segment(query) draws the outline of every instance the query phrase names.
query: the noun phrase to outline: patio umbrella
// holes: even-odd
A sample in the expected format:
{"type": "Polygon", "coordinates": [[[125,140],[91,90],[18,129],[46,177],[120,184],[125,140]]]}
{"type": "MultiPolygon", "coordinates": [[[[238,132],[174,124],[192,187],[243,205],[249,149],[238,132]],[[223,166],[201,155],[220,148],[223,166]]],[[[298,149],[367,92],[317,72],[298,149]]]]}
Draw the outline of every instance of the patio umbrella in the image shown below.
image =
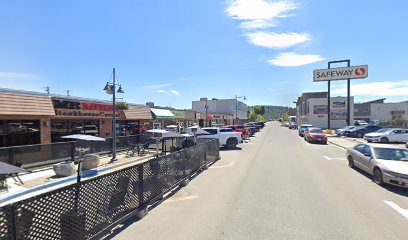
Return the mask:
{"type": "Polygon", "coordinates": [[[188,127],[186,130],[186,133],[190,134],[194,134],[195,131],[195,134],[203,134],[210,135],[210,133],[202,129],[198,126],[190,126],[192,127],[188,127]]]}
{"type": "Polygon", "coordinates": [[[28,172],[28,171],[22,168],[2,162],[0,162],[0,175],[6,175],[20,173],[24,172],[28,172]]]}
{"type": "Polygon", "coordinates": [[[148,130],[145,132],[153,133],[154,137],[157,138],[171,138],[180,137],[184,137],[183,135],[176,132],[164,130],[162,129],[150,129],[152,130],[148,130]]]}
{"type": "Polygon", "coordinates": [[[69,139],[73,139],[89,141],[105,141],[107,140],[103,138],[90,135],[82,134],[72,134],[74,135],[69,135],[61,137],[62,138],[69,139]]]}

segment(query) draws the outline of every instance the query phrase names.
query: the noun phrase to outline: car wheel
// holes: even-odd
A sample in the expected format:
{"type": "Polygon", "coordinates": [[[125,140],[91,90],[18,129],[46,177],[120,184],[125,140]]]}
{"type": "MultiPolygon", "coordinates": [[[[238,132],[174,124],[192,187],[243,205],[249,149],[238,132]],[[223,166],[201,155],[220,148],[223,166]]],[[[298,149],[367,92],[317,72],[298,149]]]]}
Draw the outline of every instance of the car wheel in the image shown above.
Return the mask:
{"type": "Polygon", "coordinates": [[[362,138],[363,136],[363,134],[362,133],[358,133],[357,136],[357,138],[362,138]]]}
{"type": "Polygon", "coordinates": [[[388,143],[389,141],[390,140],[386,137],[383,137],[380,139],[381,143],[388,143]]]}
{"type": "Polygon", "coordinates": [[[238,144],[237,140],[232,138],[230,139],[228,139],[226,144],[228,148],[236,148],[236,147],[238,144]]]}
{"type": "Polygon", "coordinates": [[[384,184],[382,176],[382,173],[380,169],[379,168],[375,168],[373,174],[373,179],[376,184],[380,185],[380,186],[384,184]]]}
{"type": "Polygon", "coordinates": [[[355,167],[353,157],[352,156],[348,156],[348,165],[350,168],[354,168],[355,167]]]}

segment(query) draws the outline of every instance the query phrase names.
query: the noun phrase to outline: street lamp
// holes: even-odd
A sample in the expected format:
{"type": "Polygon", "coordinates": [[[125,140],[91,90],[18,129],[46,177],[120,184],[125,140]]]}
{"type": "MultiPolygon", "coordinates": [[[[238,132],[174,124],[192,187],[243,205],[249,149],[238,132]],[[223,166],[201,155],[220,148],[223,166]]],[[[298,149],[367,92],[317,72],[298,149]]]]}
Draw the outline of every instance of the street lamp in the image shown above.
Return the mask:
{"type": "Polygon", "coordinates": [[[238,112],[237,114],[238,110],[238,99],[243,98],[245,101],[246,99],[246,97],[245,96],[241,96],[235,95],[236,104],[235,107],[235,125],[237,125],[238,119],[238,114],[237,116],[238,112]]]}
{"type": "Polygon", "coordinates": [[[109,163],[115,162],[119,159],[116,158],[116,97],[115,93],[124,93],[123,89],[122,89],[121,85],[115,83],[115,77],[116,79],[115,72],[115,68],[113,68],[113,82],[107,82],[103,90],[108,94],[113,95],[113,108],[112,127],[112,137],[113,135],[112,142],[112,158],[109,163]],[[117,91],[116,90],[117,85],[119,87],[117,91]]]}
{"type": "Polygon", "coordinates": [[[208,127],[208,107],[209,109],[208,103],[208,99],[206,99],[205,108],[205,112],[206,116],[205,120],[206,118],[205,127],[208,127]]]}

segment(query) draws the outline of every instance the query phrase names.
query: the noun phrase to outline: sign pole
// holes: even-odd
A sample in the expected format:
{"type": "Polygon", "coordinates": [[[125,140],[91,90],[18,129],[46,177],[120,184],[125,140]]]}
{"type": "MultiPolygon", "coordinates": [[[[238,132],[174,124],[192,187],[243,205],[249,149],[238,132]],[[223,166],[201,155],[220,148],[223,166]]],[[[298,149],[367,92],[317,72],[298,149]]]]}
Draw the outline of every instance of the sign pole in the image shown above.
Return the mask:
{"type": "Polygon", "coordinates": [[[368,77],[368,65],[350,66],[351,62],[349,58],[348,60],[332,61],[328,62],[328,69],[315,69],[313,72],[313,81],[315,82],[328,81],[328,93],[327,91],[328,99],[327,104],[328,124],[328,129],[330,129],[331,112],[330,111],[330,81],[339,80],[347,80],[347,117],[346,121],[348,125],[351,125],[351,108],[350,85],[350,79],[362,79],[368,77]],[[338,63],[347,63],[347,67],[331,68],[331,64],[336,64],[338,63]]]}
{"type": "MultiPolygon", "coordinates": [[[[330,111],[330,83],[331,83],[329,79],[328,84],[328,91],[327,106],[327,111],[328,125],[328,129],[330,129],[330,120],[331,116],[330,111]]],[[[331,62],[328,62],[328,69],[330,69],[331,62]]]]}
{"type": "MultiPolygon", "coordinates": [[[[350,79],[347,79],[347,125],[349,126],[351,125],[350,110],[350,79]]],[[[347,67],[350,67],[350,60],[347,60],[347,67]]]]}

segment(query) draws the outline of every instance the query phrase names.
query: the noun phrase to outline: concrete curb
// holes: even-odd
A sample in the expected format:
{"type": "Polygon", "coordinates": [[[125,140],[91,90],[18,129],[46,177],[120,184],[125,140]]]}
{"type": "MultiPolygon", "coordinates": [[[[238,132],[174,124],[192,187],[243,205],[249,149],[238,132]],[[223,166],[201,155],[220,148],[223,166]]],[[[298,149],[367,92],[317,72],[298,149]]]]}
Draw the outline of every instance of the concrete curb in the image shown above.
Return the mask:
{"type": "Polygon", "coordinates": [[[340,147],[344,149],[347,149],[347,147],[345,147],[337,143],[333,142],[329,140],[328,141],[328,142],[336,146],[340,147]]]}

